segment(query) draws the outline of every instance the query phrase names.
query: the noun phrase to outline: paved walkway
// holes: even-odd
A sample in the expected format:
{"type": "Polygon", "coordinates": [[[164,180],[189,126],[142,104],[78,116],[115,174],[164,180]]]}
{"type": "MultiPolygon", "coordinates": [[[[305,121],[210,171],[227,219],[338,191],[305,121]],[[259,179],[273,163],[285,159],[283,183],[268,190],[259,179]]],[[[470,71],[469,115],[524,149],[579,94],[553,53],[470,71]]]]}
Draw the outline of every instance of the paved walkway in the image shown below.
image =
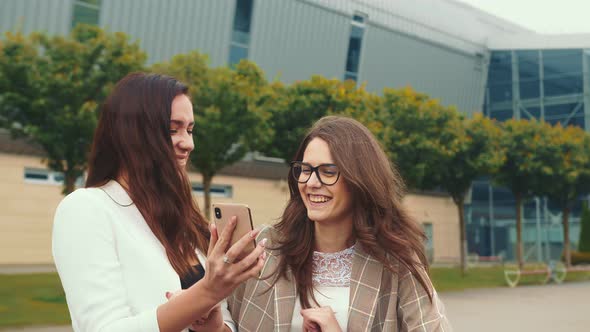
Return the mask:
{"type": "Polygon", "coordinates": [[[590,282],[577,282],[558,285],[553,284],[542,286],[522,286],[514,288],[479,289],[460,292],[442,293],[441,297],[445,305],[455,332],[468,332],[472,331],[485,332],[499,331],[508,332],[517,331],[546,332],[564,331],[571,332],[586,332],[590,330],[590,282]]]}
{"type": "MultiPolygon", "coordinates": [[[[590,331],[590,282],[581,282],[558,285],[534,286],[523,286],[511,289],[507,288],[483,289],[458,292],[442,293],[441,297],[446,307],[448,315],[455,332],[495,332],[499,331],[506,332],[518,331],[545,332],[565,331],[570,332],[585,332],[590,331]]],[[[71,327],[67,326],[57,327],[0,329],[3,332],[72,332],[71,327]]]]}
{"type": "Polygon", "coordinates": [[[0,265],[0,274],[19,274],[40,273],[45,273],[56,272],[56,267],[52,264],[15,264],[13,265],[0,265]]]}
{"type": "Polygon", "coordinates": [[[73,329],[69,326],[56,326],[54,327],[36,327],[16,328],[4,329],[0,328],[0,332],[73,332],[73,329]]]}

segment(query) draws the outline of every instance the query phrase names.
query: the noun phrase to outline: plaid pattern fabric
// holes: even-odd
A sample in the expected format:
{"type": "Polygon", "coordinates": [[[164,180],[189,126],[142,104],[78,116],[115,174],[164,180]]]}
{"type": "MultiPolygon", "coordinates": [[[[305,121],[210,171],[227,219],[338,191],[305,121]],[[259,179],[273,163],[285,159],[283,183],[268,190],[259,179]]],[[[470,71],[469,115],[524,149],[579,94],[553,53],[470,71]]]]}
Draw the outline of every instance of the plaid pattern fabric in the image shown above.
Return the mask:
{"type": "MultiPolygon", "coordinates": [[[[448,332],[452,331],[445,314],[443,306],[435,291],[432,304],[426,292],[411,273],[400,265],[399,275],[393,274],[357,246],[355,250],[351,275],[348,320],[348,331],[407,331],[428,332],[433,331],[448,332]]],[[[285,279],[280,280],[271,288],[272,278],[264,280],[251,280],[234,292],[228,299],[230,311],[239,331],[267,331],[286,332],[290,331],[294,306],[297,299],[295,284],[285,279]]],[[[275,253],[270,253],[262,272],[262,276],[268,276],[276,270],[278,259],[275,253]]],[[[426,271],[420,271],[424,276],[426,271]]]]}

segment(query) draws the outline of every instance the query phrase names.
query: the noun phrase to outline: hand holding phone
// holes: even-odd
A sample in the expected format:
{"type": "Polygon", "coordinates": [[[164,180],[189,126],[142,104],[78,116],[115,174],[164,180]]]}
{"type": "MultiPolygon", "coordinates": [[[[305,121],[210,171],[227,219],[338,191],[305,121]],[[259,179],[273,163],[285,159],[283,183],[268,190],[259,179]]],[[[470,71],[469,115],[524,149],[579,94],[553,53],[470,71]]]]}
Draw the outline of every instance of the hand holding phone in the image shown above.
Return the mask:
{"type": "MultiPolygon", "coordinates": [[[[216,203],[212,205],[214,213],[214,221],[218,230],[218,234],[221,234],[231,218],[235,216],[237,219],[235,228],[230,241],[230,246],[236,243],[241,238],[248,233],[253,230],[253,225],[251,216],[251,212],[248,206],[244,204],[226,203],[216,203]]],[[[249,254],[257,246],[253,238],[251,245],[248,245],[240,255],[235,260],[239,260],[249,254]]]]}

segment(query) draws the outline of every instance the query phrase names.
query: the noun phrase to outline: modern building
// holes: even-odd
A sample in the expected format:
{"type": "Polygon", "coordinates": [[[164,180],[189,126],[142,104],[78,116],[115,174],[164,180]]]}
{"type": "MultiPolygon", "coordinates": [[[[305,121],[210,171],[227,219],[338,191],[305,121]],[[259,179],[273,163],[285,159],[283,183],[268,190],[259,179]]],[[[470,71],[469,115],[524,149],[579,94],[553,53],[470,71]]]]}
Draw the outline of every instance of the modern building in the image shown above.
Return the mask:
{"type": "MultiPolygon", "coordinates": [[[[66,34],[77,22],[95,24],[112,31],[122,31],[136,39],[148,54],[150,63],[168,60],[174,55],[196,49],[208,55],[213,66],[220,66],[235,63],[244,57],[253,60],[264,70],[270,79],[276,78],[287,83],[306,79],[315,74],[364,82],[369,90],[379,92],[384,88],[410,86],[466,113],[482,112],[501,121],[510,118],[536,118],[590,128],[590,86],[589,69],[590,35],[542,35],[458,1],[450,0],[176,0],[2,0],[0,4],[0,32],[18,29],[26,33],[39,29],[54,34],[66,34]]],[[[474,183],[472,198],[467,210],[470,251],[485,256],[512,258],[514,238],[514,200],[506,190],[492,187],[486,179],[474,183]]],[[[561,228],[556,226],[556,210],[541,197],[525,206],[525,242],[529,259],[547,259],[561,244],[561,228]]],[[[445,242],[442,237],[457,237],[441,230],[434,222],[430,229],[437,257],[436,243],[445,242]]],[[[572,220],[572,241],[577,241],[579,208],[575,208],[572,220]]],[[[456,258],[456,250],[448,255],[456,258]]]]}

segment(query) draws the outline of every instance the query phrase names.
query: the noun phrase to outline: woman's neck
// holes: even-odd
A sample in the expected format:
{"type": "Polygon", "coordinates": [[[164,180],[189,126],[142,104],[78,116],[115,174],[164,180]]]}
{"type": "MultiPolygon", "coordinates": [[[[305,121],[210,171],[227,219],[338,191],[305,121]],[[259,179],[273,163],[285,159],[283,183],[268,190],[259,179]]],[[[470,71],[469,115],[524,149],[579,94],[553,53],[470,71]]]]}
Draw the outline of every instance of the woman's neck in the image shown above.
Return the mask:
{"type": "Polygon", "coordinates": [[[314,250],[320,252],[329,253],[338,252],[353,246],[355,241],[352,231],[352,223],[341,223],[324,225],[319,223],[315,223],[315,227],[314,250]]]}

